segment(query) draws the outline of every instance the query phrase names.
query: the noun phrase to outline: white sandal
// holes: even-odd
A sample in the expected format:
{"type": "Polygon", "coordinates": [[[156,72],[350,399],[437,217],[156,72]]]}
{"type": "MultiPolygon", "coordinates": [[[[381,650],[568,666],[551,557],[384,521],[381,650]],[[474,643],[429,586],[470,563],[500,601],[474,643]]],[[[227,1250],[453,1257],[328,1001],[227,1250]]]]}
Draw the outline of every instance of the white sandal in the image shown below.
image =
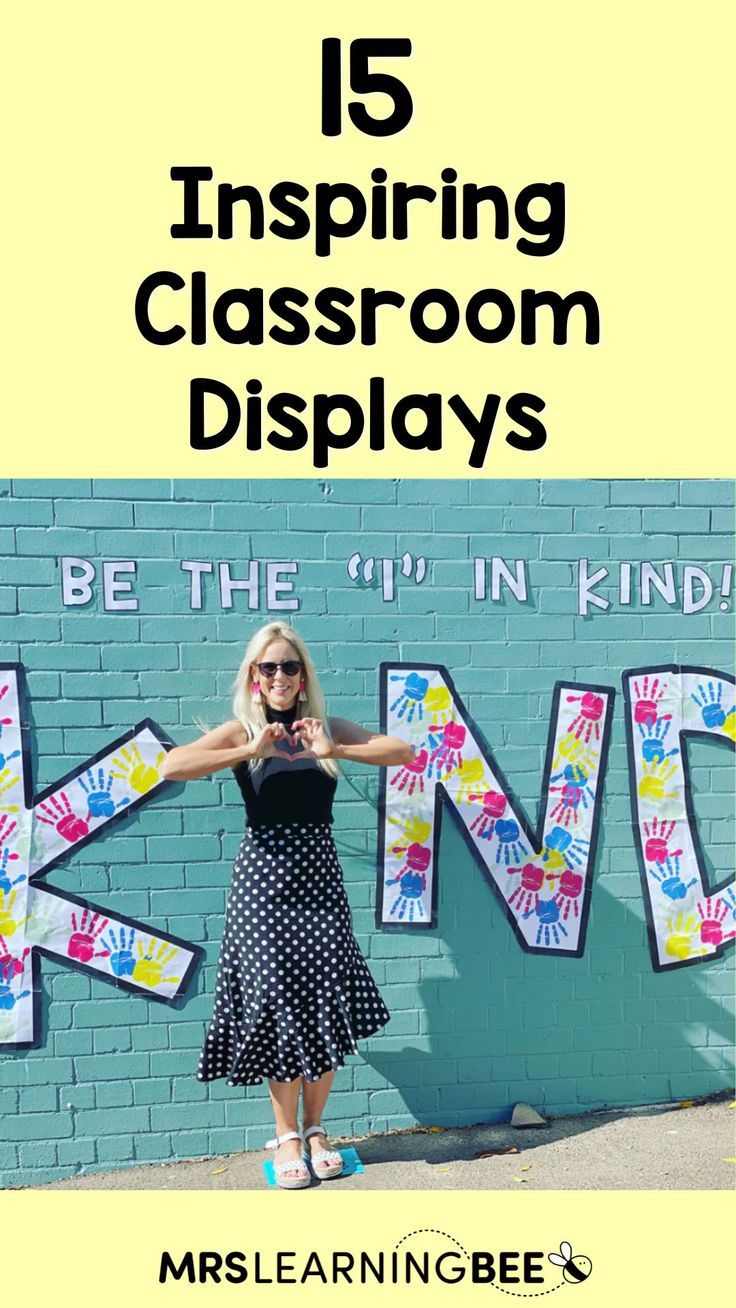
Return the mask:
{"type": "MultiPolygon", "coordinates": [[[[313,1155],[307,1147],[303,1155],[305,1162],[313,1168],[316,1176],[321,1179],[329,1179],[338,1175],[343,1171],[344,1163],[341,1155],[338,1150],[322,1148],[313,1155]]],[[[303,1130],[303,1137],[305,1142],[314,1134],[326,1134],[322,1125],[313,1125],[303,1130]]]]}
{"type": "MultiPolygon", "coordinates": [[[[297,1158],[285,1162],[272,1164],[277,1187],[288,1189],[295,1189],[308,1187],[312,1183],[308,1168],[304,1168],[304,1158],[297,1158]],[[304,1171],[304,1175],[297,1174],[297,1169],[304,1171]]],[[[297,1131],[289,1131],[267,1141],[265,1145],[267,1149],[276,1149],[283,1143],[291,1139],[302,1139],[297,1131]]]]}

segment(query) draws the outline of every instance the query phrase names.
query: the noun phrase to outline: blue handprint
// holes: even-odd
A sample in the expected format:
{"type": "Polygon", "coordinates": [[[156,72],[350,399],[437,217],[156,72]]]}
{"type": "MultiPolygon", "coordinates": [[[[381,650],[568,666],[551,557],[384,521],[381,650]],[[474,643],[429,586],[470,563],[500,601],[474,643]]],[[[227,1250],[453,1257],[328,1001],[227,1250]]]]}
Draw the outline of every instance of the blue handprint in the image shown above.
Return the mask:
{"type": "Polygon", "coordinates": [[[17,749],[7,755],[0,752],[0,770],[2,770],[11,759],[20,756],[20,750],[17,749]]]}
{"type": "Polygon", "coordinates": [[[726,720],[727,714],[722,705],[723,689],[723,683],[719,681],[717,693],[713,682],[709,681],[706,687],[702,682],[698,686],[698,693],[692,693],[691,698],[700,710],[702,719],[706,728],[722,727],[726,720]]]}
{"type": "Polygon", "coordinates": [[[105,949],[110,951],[109,964],[114,975],[122,977],[132,975],[135,965],[132,949],[135,933],[134,928],[129,928],[129,935],[126,943],[126,931],[125,927],[120,928],[119,937],[115,929],[110,927],[107,937],[102,936],[102,943],[105,949]]]}
{"type": "Polygon", "coordinates": [[[559,920],[560,912],[559,905],[555,899],[539,900],[535,908],[524,914],[524,918],[536,915],[539,921],[535,944],[549,945],[551,940],[557,945],[560,941],[561,936],[567,937],[568,931],[559,920]]]}
{"type": "Polygon", "coordinates": [[[4,894],[8,894],[13,886],[18,884],[26,879],[26,875],[22,874],[12,881],[7,870],[8,861],[17,859],[18,855],[10,852],[10,849],[6,847],[2,851],[0,858],[0,890],[4,894]]]}
{"type": "Polygon", "coordinates": [[[545,862],[550,861],[551,852],[555,851],[564,856],[567,862],[580,866],[588,856],[590,841],[574,836],[571,832],[559,826],[555,826],[546,834],[542,858],[545,862]]]}
{"type": "Polygon", "coordinates": [[[526,846],[520,838],[520,828],[517,822],[513,820],[500,820],[496,821],[494,833],[498,840],[496,852],[496,864],[502,862],[508,867],[512,860],[517,864],[521,854],[528,852],[526,846]]]}
{"type": "Polygon", "coordinates": [[[678,855],[667,857],[664,864],[648,870],[665,895],[673,900],[680,900],[685,898],[689,889],[696,884],[697,878],[693,877],[686,885],[680,877],[680,859],[678,855]]]}
{"type": "Polygon", "coordinates": [[[388,880],[386,884],[400,883],[400,891],[390,911],[392,917],[398,910],[397,917],[399,921],[408,916],[408,921],[414,921],[415,915],[424,919],[425,913],[421,900],[421,896],[426,886],[426,878],[423,874],[407,871],[398,876],[388,880]]]}
{"type": "Polygon", "coordinates": [[[423,716],[423,707],[422,703],[427,693],[429,681],[416,673],[411,673],[406,678],[396,675],[391,677],[391,681],[400,681],[404,682],[402,691],[390,706],[392,712],[398,709],[397,717],[402,719],[406,713],[406,722],[411,723],[415,715],[421,720],[423,716]]]}
{"type": "Polygon", "coordinates": [[[17,1002],[27,997],[31,994],[31,990],[25,990],[17,994],[13,994],[10,985],[3,982],[0,985],[0,1009],[5,1010],[11,1010],[17,1002]]]}
{"type": "Polygon", "coordinates": [[[111,797],[112,783],[112,771],[108,772],[107,779],[105,776],[104,767],[99,766],[96,780],[92,768],[88,768],[85,775],[78,778],[78,783],[87,796],[88,812],[87,818],[98,817],[103,818],[112,816],[116,810],[128,804],[131,800],[126,796],[116,804],[111,797]]]}
{"type": "Polygon", "coordinates": [[[666,752],[666,738],[671,726],[671,718],[666,716],[661,718],[655,723],[648,721],[645,726],[638,724],[638,728],[642,741],[641,750],[643,759],[648,762],[660,762],[665,758],[678,753],[677,747],[666,752]]]}

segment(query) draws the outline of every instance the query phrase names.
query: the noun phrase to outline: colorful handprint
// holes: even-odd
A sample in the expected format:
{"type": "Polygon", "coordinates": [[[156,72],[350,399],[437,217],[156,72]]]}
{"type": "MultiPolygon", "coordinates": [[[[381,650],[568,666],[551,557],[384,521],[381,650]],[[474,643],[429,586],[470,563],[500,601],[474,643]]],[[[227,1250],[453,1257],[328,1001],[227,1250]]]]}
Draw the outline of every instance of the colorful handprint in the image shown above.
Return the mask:
{"type": "Polygon", "coordinates": [[[601,695],[588,691],[579,696],[567,696],[567,703],[580,703],[580,709],[577,715],[569,725],[568,732],[577,738],[582,738],[586,744],[590,742],[592,736],[598,742],[601,734],[601,721],[605,712],[605,701],[601,695]]]}
{"type": "Polygon", "coordinates": [[[539,900],[535,908],[524,914],[525,919],[535,915],[539,922],[535,943],[538,945],[543,942],[547,947],[551,944],[556,946],[560,944],[561,939],[567,936],[567,929],[560,920],[560,910],[556,899],[539,900]]]}
{"type": "Polygon", "coordinates": [[[127,928],[123,925],[118,932],[115,928],[109,928],[107,936],[103,936],[101,942],[109,956],[111,972],[118,977],[127,977],[133,974],[135,967],[135,960],[132,947],[135,939],[135,931],[133,927],[127,928]]]}
{"type": "Polygon", "coordinates": [[[428,691],[428,680],[418,673],[410,673],[404,678],[397,676],[392,676],[391,681],[402,681],[402,690],[390,706],[391,712],[395,712],[400,720],[406,717],[407,723],[411,723],[416,715],[421,720],[423,716],[423,703],[428,691]]]}
{"type": "Polygon", "coordinates": [[[700,902],[695,906],[701,919],[700,932],[700,938],[703,943],[713,946],[719,946],[725,941],[736,938],[736,927],[728,930],[724,930],[724,923],[729,915],[729,905],[724,898],[713,898],[709,897],[704,902],[700,902]]]}
{"type": "Polygon", "coordinates": [[[508,897],[509,906],[514,907],[522,916],[526,916],[534,910],[539,902],[539,892],[543,886],[545,878],[545,870],[532,863],[528,863],[521,867],[508,868],[509,875],[520,874],[520,880],[518,885],[508,897]]]}
{"type": "Polygon", "coordinates": [[[428,840],[431,834],[432,827],[430,822],[423,819],[416,813],[403,820],[399,820],[393,817],[389,819],[392,823],[400,828],[401,834],[396,843],[389,848],[395,853],[402,847],[406,847],[412,843],[425,844],[428,840]]]}
{"type": "Polygon", "coordinates": [[[99,766],[95,775],[92,768],[88,768],[85,774],[81,775],[76,779],[85,796],[88,808],[87,817],[88,822],[95,818],[108,818],[122,807],[127,806],[130,802],[130,796],[126,795],[118,801],[112,799],[112,781],[113,775],[110,769],[105,777],[105,767],[99,766]]]}
{"type": "Polygon", "coordinates": [[[137,956],[132,975],[137,982],[153,989],[164,982],[168,984],[178,982],[181,978],[163,975],[163,970],[166,966],[179,952],[178,948],[165,941],[159,941],[151,936],[147,948],[139,938],[136,943],[137,956]]]}
{"type": "Polygon", "coordinates": [[[482,758],[476,758],[465,759],[453,775],[453,789],[458,802],[472,802],[472,795],[483,785],[485,778],[485,766],[482,758]]]}
{"type": "Polygon", "coordinates": [[[72,809],[67,793],[62,790],[37,806],[35,816],[38,821],[54,828],[63,839],[71,845],[89,835],[89,823],[72,809]]]}
{"type": "Polygon", "coordinates": [[[669,844],[676,826],[675,822],[656,818],[642,824],[645,837],[644,856],[648,862],[665,863],[669,858],[682,855],[683,849],[670,850],[669,844]]]}
{"type": "Polygon", "coordinates": [[[653,725],[659,717],[658,706],[665,693],[666,685],[660,683],[659,677],[650,678],[647,674],[641,682],[635,680],[633,684],[636,697],[634,705],[634,720],[636,724],[645,725],[653,725]]]}
{"type": "Polygon", "coordinates": [[[74,911],[71,915],[71,920],[73,931],[67,942],[67,950],[68,956],[81,962],[88,963],[95,957],[108,957],[109,949],[96,950],[98,939],[108,924],[108,918],[101,918],[101,914],[93,912],[85,907],[79,919],[74,911]]]}
{"type": "Polygon", "coordinates": [[[13,911],[17,893],[14,889],[8,893],[0,888],[0,936],[9,937],[13,935],[17,929],[24,925],[27,914],[16,918],[13,911]]]}
{"type": "Polygon", "coordinates": [[[664,863],[658,864],[654,867],[649,869],[650,876],[657,882],[664,895],[673,900],[686,898],[688,890],[699,882],[695,875],[685,884],[680,875],[680,859],[678,855],[665,858],[664,863]]]}
{"type": "Polygon", "coordinates": [[[420,749],[409,763],[404,764],[390,779],[389,784],[401,792],[405,791],[408,796],[412,797],[416,789],[423,794],[425,787],[425,775],[428,765],[429,757],[426,749],[420,749]]]}
{"type": "Polygon", "coordinates": [[[500,792],[492,790],[487,790],[480,794],[471,794],[468,799],[472,803],[480,803],[482,807],[482,812],[478,814],[470,824],[470,831],[476,833],[482,839],[490,839],[493,835],[497,819],[503,816],[507,807],[506,797],[500,792]]]}
{"type": "Polygon", "coordinates": [[[159,769],[166,756],[163,750],[158,753],[154,764],[144,761],[137,743],[133,743],[120,749],[119,754],[112,759],[114,767],[110,769],[110,775],[126,784],[140,795],[146,794],[160,783],[161,778],[159,769]]]}
{"type": "Polygon", "coordinates": [[[724,685],[722,681],[717,683],[717,688],[713,681],[698,684],[697,691],[692,693],[691,697],[693,701],[699,708],[703,724],[708,730],[722,727],[726,721],[727,713],[733,712],[733,705],[728,711],[724,710],[722,702],[723,698],[724,685]]]}

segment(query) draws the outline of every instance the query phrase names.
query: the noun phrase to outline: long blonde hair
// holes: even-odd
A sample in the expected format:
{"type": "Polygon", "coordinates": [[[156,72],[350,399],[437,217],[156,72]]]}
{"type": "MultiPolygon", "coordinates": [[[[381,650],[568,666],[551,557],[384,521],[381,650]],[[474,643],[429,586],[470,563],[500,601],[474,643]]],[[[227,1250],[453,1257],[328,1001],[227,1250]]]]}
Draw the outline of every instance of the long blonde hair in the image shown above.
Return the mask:
{"type": "MultiPolygon", "coordinates": [[[[324,697],[313,661],[305,644],[292,627],[285,623],[274,621],[263,626],[256,631],[249,642],[233,685],[233,714],[246,730],[249,740],[257,736],[266,724],[265,702],[254,702],[252,691],[253,682],[252,665],[257,663],[267,646],[278,639],[287,642],[293,647],[302,664],[302,678],[305,688],[306,699],[299,703],[299,716],[321,719],[327,736],[331,736],[326,711],[324,697]]],[[[339,769],[334,759],[318,759],[318,764],[323,770],[333,776],[338,776],[339,769]]],[[[249,764],[250,770],[255,770],[262,765],[263,759],[252,759],[249,764]]]]}

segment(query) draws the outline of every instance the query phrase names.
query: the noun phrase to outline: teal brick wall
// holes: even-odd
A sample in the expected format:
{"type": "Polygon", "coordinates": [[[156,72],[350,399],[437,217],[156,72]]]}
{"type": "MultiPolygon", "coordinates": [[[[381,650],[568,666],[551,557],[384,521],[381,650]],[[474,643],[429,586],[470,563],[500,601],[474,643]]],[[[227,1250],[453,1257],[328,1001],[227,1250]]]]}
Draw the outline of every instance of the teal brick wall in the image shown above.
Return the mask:
{"type": "MultiPolygon", "coordinates": [[[[733,619],[717,602],[689,617],[655,597],[653,604],[576,617],[571,562],[582,555],[613,568],[623,560],[723,565],[733,558],[733,484],[721,481],[359,481],[26,481],[0,482],[0,660],[23,660],[31,696],[37,790],[144,716],[151,715],[181,744],[196,737],[195,717],[214,725],[230,715],[229,688],[251,630],[268,617],[264,585],[258,612],[238,593],[232,611],[221,612],[212,577],[206,578],[203,610],[190,613],[182,558],[229,563],[238,578],[248,560],[298,560],[299,612],[288,615],[313,648],[331,711],[376,726],[379,659],[444,661],[528,812],[536,814],[552,687],[558,677],[600,680],[618,689],[624,668],[668,661],[703,663],[734,672],[733,619]],[[58,560],[65,552],[91,559],[137,558],[137,613],[104,613],[99,593],[85,608],[62,608],[58,560]],[[348,580],[345,560],[355,551],[379,557],[423,553],[430,567],[423,586],[398,577],[395,602],[348,580]],[[475,602],[471,559],[495,554],[528,560],[531,592],[528,604],[475,602]]],[[[438,930],[382,934],[374,929],[376,772],[347,765],[340,784],[336,829],[357,936],[394,1017],[339,1074],[328,1111],[332,1131],[361,1133],[420,1123],[454,1125],[502,1119],[519,1098],[558,1114],[709,1094],[732,1085],[733,953],[705,965],[656,975],[651,969],[630,819],[621,696],[615,714],[586,953],[582,960],[524,955],[451,821],[444,821],[438,930]]],[[[0,1176],[4,1185],[31,1184],[76,1172],[258,1148],[271,1130],[266,1086],[247,1091],[197,1083],[194,1072],[208,1016],[230,872],[244,821],[238,793],[229,772],[170,791],[164,802],[141,810],[52,874],[52,882],[203,945],[207,960],[180,1010],[117,992],[105,983],[43,960],[42,1048],[0,1054],[0,1176]]],[[[733,871],[734,773],[731,754],[702,743],[691,749],[698,819],[712,877],[721,879],[733,871]]]]}

